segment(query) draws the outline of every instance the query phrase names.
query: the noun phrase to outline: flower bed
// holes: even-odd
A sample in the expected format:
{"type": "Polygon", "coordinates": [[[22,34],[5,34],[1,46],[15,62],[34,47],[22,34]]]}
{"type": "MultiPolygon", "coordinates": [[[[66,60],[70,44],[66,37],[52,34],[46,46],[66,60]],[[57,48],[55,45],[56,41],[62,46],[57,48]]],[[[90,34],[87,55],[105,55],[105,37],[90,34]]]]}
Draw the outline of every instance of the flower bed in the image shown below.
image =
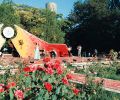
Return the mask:
{"type": "Polygon", "coordinates": [[[92,78],[87,77],[87,82],[80,87],[75,83],[69,82],[69,79],[71,79],[71,74],[69,74],[69,70],[65,67],[63,65],[65,64],[61,64],[58,60],[50,61],[50,58],[45,58],[44,60],[43,58],[43,63],[40,65],[36,64],[26,65],[21,64],[18,68],[19,69],[18,73],[12,74],[11,75],[10,70],[7,70],[4,75],[0,75],[0,100],[15,100],[13,99],[22,100],[82,100],[89,100],[94,97],[95,98],[97,98],[97,96],[102,90],[102,82],[100,82],[96,84],[92,81],[92,78]]]}
{"type": "Polygon", "coordinates": [[[3,75],[1,75],[1,78],[0,83],[1,81],[0,88],[0,97],[1,99],[5,99],[7,98],[12,100],[15,99],[21,100],[24,99],[26,100],[31,99],[37,100],[38,99],[40,100],[45,99],[43,100],[52,99],[50,100],[65,99],[78,98],[80,93],[80,90],[73,86],[71,85],[73,84],[69,83],[68,78],[69,80],[71,76],[68,73],[67,75],[68,71],[66,68],[65,70],[63,65],[62,67],[60,63],[58,60],[53,61],[55,62],[50,62],[50,59],[48,58],[46,58],[42,61],[44,61],[43,66],[41,65],[42,66],[37,65],[37,66],[32,65],[26,66],[21,66],[20,70],[19,68],[19,73],[12,75],[8,72],[7,72],[3,75]]]}

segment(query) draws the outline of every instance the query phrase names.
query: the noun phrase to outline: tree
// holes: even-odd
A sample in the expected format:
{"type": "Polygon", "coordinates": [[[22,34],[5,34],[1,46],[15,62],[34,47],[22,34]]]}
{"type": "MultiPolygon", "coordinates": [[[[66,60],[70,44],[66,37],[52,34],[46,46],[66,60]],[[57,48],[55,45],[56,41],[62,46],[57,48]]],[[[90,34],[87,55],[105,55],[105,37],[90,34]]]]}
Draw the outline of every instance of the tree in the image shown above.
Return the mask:
{"type": "Polygon", "coordinates": [[[18,14],[20,15],[21,23],[24,27],[26,29],[30,32],[44,40],[49,42],[52,43],[63,43],[64,41],[64,35],[65,33],[61,30],[62,26],[64,23],[64,19],[62,19],[62,17],[58,14],[54,13],[56,12],[51,12],[50,10],[46,9],[41,9],[43,10],[40,9],[27,6],[19,6],[17,10],[18,14]]]}
{"type": "MultiPolygon", "coordinates": [[[[72,45],[75,49],[76,47],[76,46],[80,44],[82,45],[84,50],[87,51],[92,51],[97,48],[99,50],[97,51],[105,52],[109,51],[112,48],[118,50],[119,50],[119,46],[115,44],[119,42],[120,42],[120,31],[119,33],[120,27],[120,13],[119,9],[109,9],[109,1],[107,0],[87,0],[87,1],[83,3],[79,2],[79,1],[74,4],[74,9],[69,15],[68,20],[71,21],[72,24],[70,25],[69,34],[66,34],[67,38],[66,40],[69,40],[70,45],[72,45]]],[[[76,50],[77,49],[73,50],[76,51],[76,50]]]]}
{"type": "Polygon", "coordinates": [[[120,1],[118,0],[109,0],[109,8],[111,9],[115,9],[118,8],[116,9],[120,8],[120,1]]]}
{"type": "Polygon", "coordinates": [[[20,22],[19,16],[17,15],[13,7],[13,5],[12,0],[3,0],[2,4],[0,6],[0,22],[4,24],[6,26],[10,26],[15,24],[19,24],[20,22]]]}
{"type": "Polygon", "coordinates": [[[53,43],[63,43],[64,41],[64,33],[61,29],[63,23],[63,19],[54,12],[49,11],[51,10],[45,9],[45,11],[44,9],[42,13],[44,16],[46,20],[44,25],[43,23],[42,26],[44,28],[44,32],[46,37],[45,36],[45,40],[50,42],[53,43]]]}
{"type": "Polygon", "coordinates": [[[62,31],[62,27],[64,23],[64,20],[60,14],[56,14],[56,13],[51,11],[47,9],[42,9],[34,8],[29,6],[23,5],[14,4],[12,1],[13,0],[3,0],[2,4],[0,6],[0,22],[4,24],[6,26],[13,26],[15,24],[22,26],[25,29],[35,35],[42,39],[43,39],[48,42],[53,43],[64,43],[64,36],[66,34],[62,31]]]}

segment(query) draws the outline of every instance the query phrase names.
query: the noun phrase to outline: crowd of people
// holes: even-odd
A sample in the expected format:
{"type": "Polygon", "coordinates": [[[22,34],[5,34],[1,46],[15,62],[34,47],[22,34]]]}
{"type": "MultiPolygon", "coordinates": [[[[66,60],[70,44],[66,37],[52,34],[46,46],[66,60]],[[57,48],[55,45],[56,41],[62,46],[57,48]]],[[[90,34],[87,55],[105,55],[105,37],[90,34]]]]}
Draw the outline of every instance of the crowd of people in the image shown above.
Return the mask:
{"type": "MultiPolygon", "coordinates": [[[[76,48],[77,52],[77,56],[80,57],[98,57],[99,55],[98,56],[98,51],[99,50],[95,49],[92,51],[85,51],[87,52],[83,51],[83,49],[81,45],[78,45],[76,48]]],[[[70,46],[68,48],[68,52],[70,58],[72,55],[72,47],[70,46]]],[[[99,53],[100,55],[100,52],[99,53]]]]}
{"type": "MultiPolygon", "coordinates": [[[[97,58],[95,57],[100,58],[106,58],[112,60],[116,59],[120,59],[120,51],[118,51],[118,52],[113,50],[112,48],[109,52],[110,53],[105,54],[107,53],[102,53],[97,51],[99,50],[95,49],[91,52],[87,51],[89,52],[83,52],[82,50],[82,46],[80,45],[79,44],[76,48],[77,52],[77,56],[80,57],[93,57],[97,58]]],[[[72,47],[70,46],[68,48],[68,52],[70,58],[72,55],[72,47]]]]}

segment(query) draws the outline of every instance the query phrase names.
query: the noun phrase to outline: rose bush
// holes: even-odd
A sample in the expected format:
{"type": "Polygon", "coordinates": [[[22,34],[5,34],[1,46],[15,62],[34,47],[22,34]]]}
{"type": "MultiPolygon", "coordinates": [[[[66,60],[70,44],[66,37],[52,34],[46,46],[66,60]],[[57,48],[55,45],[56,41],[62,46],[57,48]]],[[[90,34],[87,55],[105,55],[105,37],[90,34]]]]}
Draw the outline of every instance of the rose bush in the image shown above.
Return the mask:
{"type": "Polygon", "coordinates": [[[70,73],[69,74],[69,69],[65,68],[58,60],[52,60],[51,62],[50,58],[45,58],[44,60],[43,58],[43,63],[39,65],[34,64],[28,65],[20,65],[19,73],[12,75],[10,74],[9,69],[4,75],[0,76],[2,77],[0,81],[0,100],[5,100],[3,99],[12,100],[52,100],[76,100],[81,99],[86,100],[90,98],[91,98],[92,95],[97,95],[94,93],[97,93],[97,88],[95,87],[99,87],[99,84],[96,85],[98,86],[93,86],[95,85],[94,83],[91,87],[91,83],[87,82],[87,85],[85,84],[82,85],[82,87],[76,87],[76,83],[69,82],[72,77],[70,73]]]}
{"type": "Polygon", "coordinates": [[[77,96],[79,96],[80,92],[80,90],[76,88],[70,83],[68,79],[71,79],[71,75],[69,74],[67,69],[62,66],[60,62],[58,60],[50,61],[50,58],[47,58],[43,59],[43,64],[39,65],[32,64],[32,65],[21,66],[20,71],[21,72],[14,75],[10,75],[9,71],[4,75],[3,76],[3,80],[0,81],[1,82],[0,89],[0,99],[5,99],[7,98],[13,100],[13,99],[22,100],[27,100],[31,99],[36,100],[45,100],[49,99],[54,100],[60,100],[71,99],[77,96]]]}

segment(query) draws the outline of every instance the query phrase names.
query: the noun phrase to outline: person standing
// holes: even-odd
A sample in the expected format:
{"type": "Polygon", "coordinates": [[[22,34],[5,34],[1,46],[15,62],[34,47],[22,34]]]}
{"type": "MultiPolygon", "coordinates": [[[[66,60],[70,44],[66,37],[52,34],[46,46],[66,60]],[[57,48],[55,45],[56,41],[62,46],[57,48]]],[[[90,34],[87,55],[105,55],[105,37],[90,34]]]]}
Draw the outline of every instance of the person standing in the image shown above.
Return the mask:
{"type": "Polygon", "coordinates": [[[78,53],[78,57],[81,57],[82,46],[80,45],[77,46],[78,53]]]}
{"type": "Polygon", "coordinates": [[[96,58],[98,54],[98,53],[97,49],[95,49],[94,51],[96,58]]]}
{"type": "Polygon", "coordinates": [[[72,47],[69,46],[68,49],[68,53],[69,57],[73,55],[71,53],[72,47]]]}
{"type": "Polygon", "coordinates": [[[38,44],[36,42],[36,45],[34,53],[34,58],[35,60],[39,60],[40,58],[40,53],[38,44]]]}

